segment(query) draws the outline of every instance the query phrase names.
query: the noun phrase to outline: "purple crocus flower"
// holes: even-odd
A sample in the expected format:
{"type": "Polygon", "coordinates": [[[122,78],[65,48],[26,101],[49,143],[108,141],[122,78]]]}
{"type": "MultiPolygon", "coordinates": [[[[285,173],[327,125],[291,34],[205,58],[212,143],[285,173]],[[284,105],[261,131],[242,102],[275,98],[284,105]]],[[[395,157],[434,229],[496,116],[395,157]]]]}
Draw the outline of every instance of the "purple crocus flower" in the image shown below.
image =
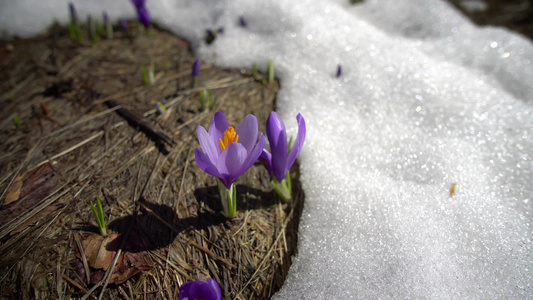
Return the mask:
{"type": "Polygon", "coordinates": [[[193,63],[191,76],[193,77],[197,77],[199,75],[201,62],[200,59],[198,59],[193,63]]]}
{"type": "Polygon", "coordinates": [[[207,278],[206,280],[199,280],[191,282],[184,283],[180,288],[179,296],[179,300],[192,300],[196,299],[211,300],[220,300],[222,297],[221,290],[219,285],[216,281],[211,278],[207,278]]]}
{"type": "Polygon", "coordinates": [[[71,20],[71,23],[77,23],[78,18],[77,11],[73,3],[71,2],[69,2],[69,8],[71,20]]]}
{"type": "Polygon", "coordinates": [[[201,126],[197,126],[197,135],[201,149],[196,149],[195,154],[197,163],[200,168],[207,173],[220,179],[224,186],[229,189],[235,180],[251,167],[261,154],[265,144],[264,134],[260,135],[258,144],[256,143],[258,131],[258,125],[256,117],[251,114],[245,117],[235,129],[230,125],[225,115],[221,112],[217,112],[214,116],[208,132],[201,126]]]}
{"type": "Polygon", "coordinates": [[[306,128],[305,121],[302,115],[298,114],[296,117],[298,124],[298,133],[290,152],[288,152],[288,146],[286,130],[283,121],[276,112],[271,112],[271,113],[267,121],[267,135],[271,149],[271,153],[264,149],[262,152],[260,159],[266,163],[267,170],[280,182],[286,178],[287,172],[292,166],[296,158],[299,154],[304,144],[306,133],[306,128]]]}
{"type": "Polygon", "coordinates": [[[342,68],[340,64],[339,64],[337,68],[337,70],[336,77],[338,78],[342,76],[342,68]]]}
{"type": "Polygon", "coordinates": [[[239,19],[239,25],[242,27],[247,27],[247,23],[244,17],[242,16],[240,16],[239,19]]]}
{"type": "Polygon", "coordinates": [[[147,28],[150,26],[151,22],[149,13],[145,6],[146,0],[131,0],[135,7],[136,7],[138,18],[139,21],[147,28]]]}

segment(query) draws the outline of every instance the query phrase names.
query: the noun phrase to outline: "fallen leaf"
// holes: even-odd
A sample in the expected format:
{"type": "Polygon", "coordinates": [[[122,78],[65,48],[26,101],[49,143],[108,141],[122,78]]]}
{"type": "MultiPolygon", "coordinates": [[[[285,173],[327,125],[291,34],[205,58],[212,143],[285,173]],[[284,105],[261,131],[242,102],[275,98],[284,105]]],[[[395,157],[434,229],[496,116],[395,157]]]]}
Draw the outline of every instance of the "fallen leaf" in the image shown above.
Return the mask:
{"type": "MultiPolygon", "coordinates": [[[[78,236],[81,243],[81,250],[77,247],[73,237],[71,241],[70,245],[75,251],[77,257],[82,261],[82,251],[91,270],[90,284],[96,284],[104,277],[106,272],[110,267],[119,249],[121,242],[121,234],[114,233],[103,236],[95,233],[80,233],[78,236]]],[[[120,284],[142,271],[151,269],[152,265],[145,247],[141,247],[137,244],[133,245],[137,241],[138,233],[132,230],[117,261],[117,263],[110,278],[110,283],[120,284]],[[129,249],[135,249],[139,251],[134,252],[126,251],[129,249]]],[[[82,278],[83,274],[77,274],[82,278]]]]}
{"type": "MultiPolygon", "coordinates": [[[[0,211],[0,221],[6,223],[27,213],[33,213],[32,209],[50,195],[59,177],[53,171],[51,165],[47,163],[22,175],[19,174],[15,179],[12,186],[8,192],[0,211]]],[[[34,215],[11,232],[10,235],[16,234],[22,231],[26,228],[35,224],[42,219],[64,205],[60,202],[46,207],[35,213],[34,215]]]]}
{"type": "Polygon", "coordinates": [[[10,232],[10,235],[15,235],[22,231],[28,227],[33,225],[50,214],[56,211],[60,208],[64,206],[63,204],[59,204],[55,205],[49,205],[44,208],[32,217],[30,218],[19,226],[14,229],[10,232]]]}
{"type": "Polygon", "coordinates": [[[117,240],[121,236],[117,233],[113,233],[104,236],[97,234],[88,234],[83,237],[80,237],[81,243],[85,253],[89,266],[94,267],[92,268],[107,270],[109,266],[113,260],[119,247],[110,246],[111,242],[117,240]]]}
{"type": "Polygon", "coordinates": [[[3,204],[4,206],[18,200],[20,196],[22,185],[23,185],[22,176],[19,174],[15,179],[13,184],[12,186],[6,195],[6,196],[5,200],[3,204]]]}

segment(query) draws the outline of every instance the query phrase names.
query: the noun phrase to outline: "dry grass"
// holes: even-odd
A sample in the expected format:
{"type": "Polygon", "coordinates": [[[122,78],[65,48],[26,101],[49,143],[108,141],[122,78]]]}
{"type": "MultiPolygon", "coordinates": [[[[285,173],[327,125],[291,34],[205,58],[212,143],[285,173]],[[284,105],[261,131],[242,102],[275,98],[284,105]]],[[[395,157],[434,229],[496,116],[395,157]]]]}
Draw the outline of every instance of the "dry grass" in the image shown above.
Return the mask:
{"type": "MultiPolygon", "coordinates": [[[[233,125],[250,113],[256,114],[262,132],[279,87],[278,82],[262,84],[263,75],[252,76],[246,71],[218,69],[203,63],[198,88],[208,87],[218,98],[215,110],[201,112],[197,89],[190,89],[190,70],[194,60],[187,43],[166,32],[155,29],[150,36],[133,33],[133,37],[119,36],[112,40],[103,40],[95,47],[71,41],[64,29],[55,28],[45,37],[0,44],[0,107],[0,188],[2,207],[0,211],[0,294],[2,298],[75,298],[176,299],[181,283],[211,277],[220,283],[225,299],[267,299],[280,288],[290,265],[290,256],[295,253],[297,228],[304,197],[297,179],[295,184],[296,196],[291,204],[280,204],[270,189],[268,174],[260,164],[255,165],[237,181],[238,209],[237,216],[229,220],[222,216],[215,179],[201,171],[195,163],[194,149],[199,147],[195,130],[197,125],[208,126],[215,111],[223,111],[233,125]],[[86,269],[69,244],[81,231],[97,231],[89,205],[97,196],[102,198],[107,222],[112,231],[128,236],[132,232],[141,236],[153,267],[118,285],[107,282],[105,277],[92,286],[87,278],[77,276],[77,268],[86,269]],[[152,128],[170,137],[174,143],[161,142],[127,123],[117,112],[120,107],[143,116],[152,128]],[[154,62],[156,70],[155,83],[147,86],[142,81],[140,64],[154,62]],[[28,184],[28,178],[35,182],[22,187],[21,197],[8,204],[6,200],[17,184],[28,184]],[[157,101],[164,103],[169,111],[158,115],[154,105],[157,101]],[[15,128],[11,119],[14,112],[20,116],[21,128],[15,128]],[[110,108],[103,103],[115,99],[121,106],[110,108]],[[33,169],[43,173],[28,177],[33,169]]],[[[122,242],[119,253],[129,251],[122,242]]],[[[293,174],[298,177],[296,166],[293,174]]]]}

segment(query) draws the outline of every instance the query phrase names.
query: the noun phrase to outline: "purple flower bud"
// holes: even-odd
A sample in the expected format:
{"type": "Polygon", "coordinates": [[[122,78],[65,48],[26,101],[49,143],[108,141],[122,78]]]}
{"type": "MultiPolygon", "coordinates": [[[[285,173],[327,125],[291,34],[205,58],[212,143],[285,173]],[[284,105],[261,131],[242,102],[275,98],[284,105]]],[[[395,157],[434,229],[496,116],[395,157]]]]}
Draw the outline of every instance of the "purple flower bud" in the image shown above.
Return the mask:
{"type": "Polygon", "coordinates": [[[242,27],[247,27],[247,23],[244,17],[242,16],[240,16],[239,19],[239,25],[242,27]]]}
{"type": "Polygon", "coordinates": [[[148,28],[150,26],[151,22],[150,15],[147,9],[143,7],[137,9],[138,19],[144,26],[146,28],[148,28]]]}
{"type": "Polygon", "coordinates": [[[139,8],[143,8],[145,6],[146,0],[131,0],[134,5],[137,9],[139,8]]]}
{"type": "Polygon", "coordinates": [[[216,35],[212,30],[208,29],[206,31],[206,35],[205,40],[207,44],[211,44],[216,38],[216,35]]]}
{"type": "Polygon", "coordinates": [[[126,19],[122,18],[120,21],[121,26],[124,31],[128,31],[128,24],[126,19]]]}
{"type": "Polygon", "coordinates": [[[298,123],[298,133],[290,152],[288,152],[288,144],[286,130],[283,121],[276,112],[272,112],[267,121],[267,136],[270,144],[271,152],[264,149],[260,157],[260,160],[264,161],[267,169],[276,179],[279,182],[286,178],[287,171],[291,168],[296,158],[302,149],[306,134],[306,128],[305,121],[302,115],[298,114],[296,118],[298,123]]]}
{"type": "Polygon", "coordinates": [[[164,114],[165,112],[165,110],[162,106],[160,102],[157,102],[156,104],[156,108],[159,113],[160,114],[164,114]]]}
{"type": "Polygon", "coordinates": [[[223,34],[225,29],[223,28],[225,27],[220,27],[217,31],[218,33],[223,34]]]}
{"type": "Polygon", "coordinates": [[[340,64],[339,64],[337,68],[336,78],[337,77],[338,79],[341,75],[342,77],[342,68],[340,64]]]}
{"type": "Polygon", "coordinates": [[[192,68],[192,72],[191,76],[193,77],[197,77],[199,75],[201,62],[200,59],[197,59],[193,64],[192,68]]]}
{"type": "Polygon", "coordinates": [[[260,134],[259,141],[257,143],[258,127],[256,116],[250,114],[244,118],[236,128],[232,127],[222,112],[216,112],[208,131],[202,126],[197,126],[197,133],[199,142],[201,149],[195,149],[195,155],[197,164],[205,172],[220,179],[221,182],[229,189],[236,179],[249,169],[260,156],[265,144],[264,134],[260,134]]]}
{"type": "Polygon", "coordinates": [[[71,2],[69,2],[69,12],[70,10],[71,23],[76,23],[78,19],[78,17],[76,9],[73,3],[71,2]]]}
{"type": "Polygon", "coordinates": [[[145,6],[145,4],[146,0],[131,0],[135,7],[137,11],[138,19],[146,28],[150,26],[151,22],[150,15],[148,11],[145,6]]]}
{"type": "Polygon", "coordinates": [[[211,278],[207,278],[206,280],[199,280],[191,282],[184,283],[180,288],[179,296],[179,300],[191,300],[195,299],[212,300],[218,300],[222,299],[221,289],[217,282],[211,278]]]}
{"type": "Polygon", "coordinates": [[[104,24],[107,24],[109,22],[109,18],[107,12],[104,11],[103,14],[103,20],[104,24]]]}

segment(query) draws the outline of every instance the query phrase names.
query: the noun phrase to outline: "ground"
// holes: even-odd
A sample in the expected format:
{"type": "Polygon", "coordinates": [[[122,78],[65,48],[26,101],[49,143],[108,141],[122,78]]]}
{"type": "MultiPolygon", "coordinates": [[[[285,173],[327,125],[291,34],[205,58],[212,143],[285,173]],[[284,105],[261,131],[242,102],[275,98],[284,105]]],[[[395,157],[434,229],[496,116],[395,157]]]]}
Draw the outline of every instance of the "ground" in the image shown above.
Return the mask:
{"type": "Polygon", "coordinates": [[[276,81],[268,82],[266,76],[243,70],[221,70],[203,62],[196,89],[191,86],[191,67],[195,59],[189,50],[187,42],[153,26],[148,32],[136,29],[137,23],[131,21],[128,34],[116,27],[114,39],[107,39],[103,32],[97,45],[91,45],[87,36],[81,43],[72,39],[66,28],[55,26],[47,33],[34,39],[5,42],[1,44],[0,135],[0,187],[2,207],[0,211],[0,294],[2,298],[149,298],[176,299],[181,283],[210,277],[220,283],[225,299],[267,299],[281,287],[296,249],[297,226],[304,198],[298,180],[298,167],[294,167],[296,197],[290,204],[282,204],[270,188],[268,174],[263,165],[257,163],[237,181],[238,211],[234,218],[223,217],[215,179],[201,170],[195,162],[194,150],[199,147],[196,136],[197,125],[208,127],[215,112],[223,111],[234,126],[250,112],[257,116],[261,132],[265,132],[265,121],[272,110],[279,85],[276,81]],[[101,197],[110,235],[100,235],[89,204],[101,197]],[[198,91],[203,89],[211,90],[217,99],[212,109],[202,110],[198,91]],[[154,84],[143,83],[142,64],[155,66],[154,84]],[[164,104],[166,112],[158,113],[156,102],[164,104]]]}

